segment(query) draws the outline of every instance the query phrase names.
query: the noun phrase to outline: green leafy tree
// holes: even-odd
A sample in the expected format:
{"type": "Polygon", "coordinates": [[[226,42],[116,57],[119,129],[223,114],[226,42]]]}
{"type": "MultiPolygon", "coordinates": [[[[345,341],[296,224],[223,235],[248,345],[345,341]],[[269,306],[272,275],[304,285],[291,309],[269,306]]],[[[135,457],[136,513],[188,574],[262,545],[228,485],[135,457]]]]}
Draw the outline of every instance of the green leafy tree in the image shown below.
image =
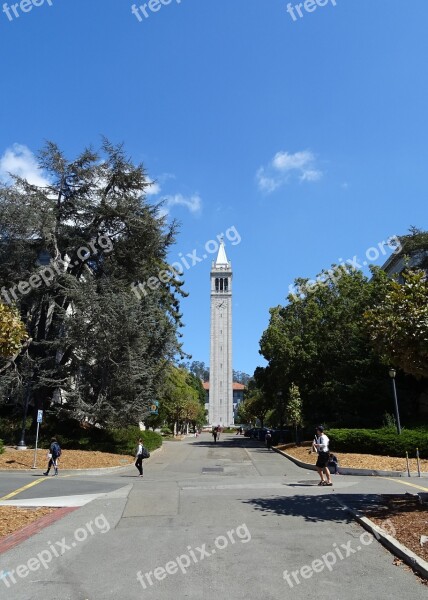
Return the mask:
{"type": "Polygon", "coordinates": [[[251,380],[251,376],[248,374],[241,371],[237,371],[233,370],[233,381],[241,384],[247,386],[250,380],[251,380]]]}
{"type": "Polygon", "coordinates": [[[4,359],[10,359],[20,351],[23,343],[28,337],[26,329],[20,318],[19,314],[17,310],[0,302],[0,357],[4,359]]]}
{"type": "Polygon", "coordinates": [[[199,422],[201,415],[205,416],[205,412],[199,401],[198,393],[188,382],[188,371],[181,367],[177,367],[172,364],[168,366],[163,389],[160,398],[160,415],[174,433],[178,433],[186,429],[187,424],[199,422]]]}
{"type": "Polygon", "coordinates": [[[252,379],[249,383],[248,387],[245,393],[245,397],[239,408],[240,409],[239,416],[245,419],[243,422],[254,422],[259,419],[262,427],[263,427],[268,412],[271,408],[271,404],[267,395],[266,394],[264,389],[258,383],[256,379],[252,379]]]}
{"type": "Polygon", "coordinates": [[[0,283],[7,290],[16,290],[18,282],[29,282],[33,276],[39,277],[39,285],[29,286],[25,294],[17,295],[17,304],[32,342],[25,356],[20,356],[2,381],[2,393],[18,402],[30,389],[34,408],[50,408],[58,414],[102,424],[124,425],[144,420],[152,399],[157,398],[165,380],[165,367],[181,350],[179,339],[181,323],[179,300],[184,294],[182,284],[167,265],[167,253],[174,242],[177,229],[176,222],[169,226],[157,207],[146,202],[145,191],[149,185],[143,166],[133,164],[120,146],[114,146],[104,139],[100,152],[85,150],[74,160],[68,160],[56,145],[49,142],[39,155],[39,165],[48,183],[44,186],[33,185],[16,176],[11,184],[0,187],[0,283]],[[42,269],[37,266],[40,256],[48,257],[50,264],[42,269]],[[50,272],[40,283],[40,273],[50,272]]]}
{"type": "Polygon", "coordinates": [[[428,281],[425,271],[406,271],[402,273],[403,284],[393,280],[389,283],[387,293],[383,301],[378,305],[365,313],[365,317],[372,342],[375,348],[383,357],[387,364],[400,368],[406,373],[418,378],[428,378],[428,281]]]}
{"type": "Polygon", "coordinates": [[[289,390],[289,395],[288,399],[287,408],[288,421],[294,426],[295,430],[295,440],[297,444],[298,438],[298,427],[303,425],[302,402],[299,389],[297,385],[292,384],[289,390]]]}
{"type": "Polygon", "coordinates": [[[268,362],[268,380],[265,385],[271,388],[270,397],[277,404],[278,420],[283,421],[288,391],[293,382],[298,386],[303,402],[305,420],[330,421],[354,424],[364,416],[371,417],[374,404],[381,415],[387,407],[388,389],[383,365],[377,353],[371,345],[363,316],[366,311],[381,301],[386,292],[388,281],[386,274],[379,269],[374,269],[370,281],[359,271],[344,266],[320,274],[317,279],[323,282],[314,286],[304,279],[296,279],[296,286],[300,287],[301,293],[288,296],[288,305],[272,308],[270,322],[261,339],[261,353],[268,362]]]}

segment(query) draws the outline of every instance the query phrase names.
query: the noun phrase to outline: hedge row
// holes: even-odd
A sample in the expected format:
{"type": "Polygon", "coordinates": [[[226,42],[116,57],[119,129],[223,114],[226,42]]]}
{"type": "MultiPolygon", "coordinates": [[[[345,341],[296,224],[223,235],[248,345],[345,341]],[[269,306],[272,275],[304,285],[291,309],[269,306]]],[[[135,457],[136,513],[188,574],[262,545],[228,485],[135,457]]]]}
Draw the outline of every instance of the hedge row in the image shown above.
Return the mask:
{"type": "Polygon", "coordinates": [[[137,426],[133,427],[110,430],[81,430],[80,435],[73,437],[66,435],[58,434],[58,439],[63,449],[76,449],[80,450],[108,452],[117,454],[134,455],[138,443],[138,439],[141,438],[145,447],[151,452],[162,445],[162,436],[156,432],[150,431],[141,431],[137,426]]]}
{"type": "Polygon", "coordinates": [[[3,440],[0,439],[0,454],[3,454],[4,452],[4,445],[3,440]]]}
{"type": "Polygon", "coordinates": [[[420,458],[428,458],[428,433],[423,430],[406,430],[405,428],[399,436],[394,428],[385,428],[375,430],[361,429],[331,429],[326,432],[330,440],[330,450],[333,452],[348,452],[366,454],[382,455],[398,457],[405,457],[407,451],[410,457],[416,457],[416,448],[419,448],[420,458]]]}

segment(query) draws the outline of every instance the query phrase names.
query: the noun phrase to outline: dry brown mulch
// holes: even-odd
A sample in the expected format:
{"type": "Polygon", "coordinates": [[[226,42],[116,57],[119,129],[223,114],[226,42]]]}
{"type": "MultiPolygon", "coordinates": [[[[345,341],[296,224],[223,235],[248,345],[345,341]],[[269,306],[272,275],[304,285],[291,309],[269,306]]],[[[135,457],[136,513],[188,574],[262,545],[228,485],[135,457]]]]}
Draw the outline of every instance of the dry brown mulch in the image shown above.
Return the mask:
{"type": "MultiPolygon", "coordinates": [[[[63,450],[59,462],[59,469],[86,469],[125,466],[132,463],[134,457],[126,455],[122,455],[91,451],[71,450],[63,450]]],[[[6,448],[5,453],[0,455],[0,470],[27,470],[32,468],[34,460],[34,450],[17,450],[13,448],[6,448]]],[[[48,461],[46,449],[42,449],[37,451],[37,470],[46,470],[48,461]]]]}
{"type": "Polygon", "coordinates": [[[366,515],[379,526],[382,527],[382,523],[385,519],[389,519],[395,529],[395,533],[394,537],[402,544],[411,550],[426,561],[428,561],[428,542],[421,546],[421,536],[428,536],[428,505],[420,503],[419,499],[410,496],[382,496],[383,505],[374,507],[366,511],[366,515]]]}
{"type": "Polygon", "coordinates": [[[0,538],[4,537],[19,530],[46,515],[50,514],[56,510],[55,508],[21,508],[9,506],[0,506],[0,538]]]}
{"type": "MultiPolygon", "coordinates": [[[[353,468],[377,470],[407,471],[406,459],[402,458],[364,454],[348,453],[335,453],[339,461],[339,466],[353,468]]],[[[279,448],[294,457],[304,462],[316,464],[316,454],[309,454],[309,447],[288,447],[279,446],[279,448]]],[[[421,472],[428,472],[428,460],[420,460],[421,472]]],[[[409,460],[411,472],[417,472],[417,465],[415,459],[409,460]]]]}

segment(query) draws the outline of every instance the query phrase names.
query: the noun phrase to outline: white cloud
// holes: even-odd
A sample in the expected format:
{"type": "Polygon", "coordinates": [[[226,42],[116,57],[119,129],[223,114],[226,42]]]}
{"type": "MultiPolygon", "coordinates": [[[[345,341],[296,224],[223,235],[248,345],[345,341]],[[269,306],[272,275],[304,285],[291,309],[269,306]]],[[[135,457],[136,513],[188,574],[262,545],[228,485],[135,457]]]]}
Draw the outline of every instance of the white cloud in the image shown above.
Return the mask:
{"type": "Polygon", "coordinates": [[[192,214],[196,214],[200,212],[202,207],[202,201],[199,195],[195,194],[189,197],[184,196],[181,194],[174,195],[164,196],[165,206],[169,209],[172,207],[177,205],[186,207],[192,214]]]}
{"type": "MultiPolygon", "coordinates": [[[[168,215],[171,209],[175,206],[182,206],[188,209],[192,214],[196,214],[200,213],[202,206],[202,200],[198,194],[194,194],[190,196],[185,196],[181,194],[168,194],[162,196],[163,206],[160,210],[160,215],[164,216],[168,215]]],[[[145,188],[145,194],[148,196],[158,196],[162,191],[161,183],[163,184],[169,180],[176,178],[175,175],[168,173],[164,173],[158,177],[156,181],[155,181],[149,177],[147,179],[149,186],[145,188]]]]}
{"type": "Polygon", "coordinates": [[[308,169],[303,171],[300,177],[301,182],[302,181],[306,181],[313,182],[317,181],[321,179],[323,175],[321,171],[314,169],[308,169]]]}
{"type": "Polygon", "coordinates": [[[10,181],[10,174],[15,175],[27,180],[30,184],[40,186],[47,186],[49,183],[39,168],[34,155],[27,146],[15,143],[11,148],[8,148],[0,159],[0,180],[5,182],[10,181]]]}
{"type": "Polygon", "coordinates": [[[280,183],[272,177],[266,176],[264,167],[260,167],[260,168],[257,172],[257,178],[259,187],[263,192],[270,193],[279,187],[280,183]]]}
{"type": "Polygon", "coordinates": [[[260,190],[265,193],[270,193],[282,186],[288,183],[293,175],[297,175],[301,182],[315,182],[320,180],[323,175],[322,171],[316,167],[316,156],[311,152],[306,150],[297,152],[293,154],[283,151],[277,152],[268,166],[259,168],[256,174],[257,183],[260,190]]]}
{"type": "Polygon", "coordinates": [[[145,194],[148,196],[154,195],[158,195],[160,193],[161,189],[161,188],[158,182],[156,182],[150,178],[148,176],[147,181],[148,184],[149,182],[149,186],[145,188],[145,194]]]}

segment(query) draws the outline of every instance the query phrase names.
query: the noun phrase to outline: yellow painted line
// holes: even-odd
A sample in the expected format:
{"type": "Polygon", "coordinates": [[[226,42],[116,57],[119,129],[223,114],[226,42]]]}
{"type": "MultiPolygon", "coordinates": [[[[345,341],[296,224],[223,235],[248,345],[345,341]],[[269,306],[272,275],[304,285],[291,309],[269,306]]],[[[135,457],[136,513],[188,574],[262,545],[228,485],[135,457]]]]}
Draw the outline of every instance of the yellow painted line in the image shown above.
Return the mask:
{"type": "Polygon", "coordinates": [[[391,481],[412,487],[423,491],[427,491],[428,493],[428,488],[415,484],[408,482],[391,478],[385,478],[391,481]]]}
{"type": "Polygon", "coordinates": [[[1,498],[0,497],[0,501],[5,501],[10,499],[22,492],[46,480],[47,478],[48,477],[43,477],[32,482],[16,490],[1,498]]]}

